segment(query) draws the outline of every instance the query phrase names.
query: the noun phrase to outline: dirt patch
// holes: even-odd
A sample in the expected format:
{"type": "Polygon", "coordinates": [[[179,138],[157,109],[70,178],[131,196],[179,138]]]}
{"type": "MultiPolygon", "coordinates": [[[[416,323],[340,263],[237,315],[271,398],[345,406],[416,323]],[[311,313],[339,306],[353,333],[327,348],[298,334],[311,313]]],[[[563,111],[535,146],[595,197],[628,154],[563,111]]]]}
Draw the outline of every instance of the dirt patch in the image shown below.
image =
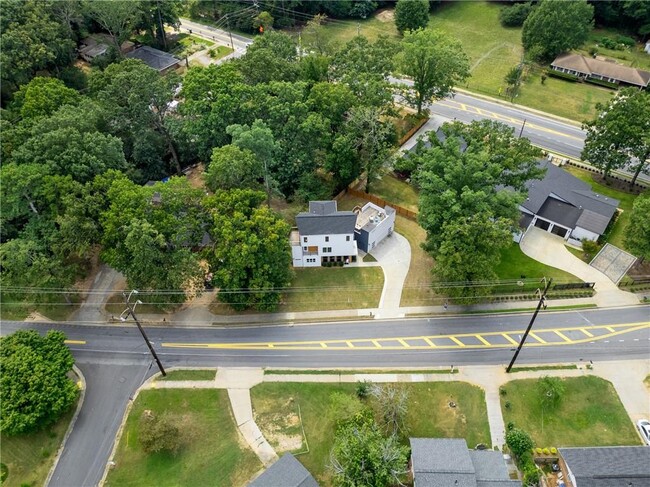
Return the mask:
{"type": "Polygon", "coordinates": [[[296,406],[293,402],[293,400],[289,400],[281,409],[286,413],[268,413],[255,415],[255,420],[263,431],[266,438],[275,449],[280,452],[297,451],[302,449],[303,445],[303,441],[302,430],[296,406]]]}
{"type": "Polygon", "coordinates": [[[379,11],[375,14],[375,18],[380,21],[386,23],[390,22],[394,22],[394,11],[391,9],[388,9],[379,11]]]}
{"type": "Polygon", "coordinates": [[[205,184],[203,178],[203,174],[205,170],[205,166],[203,163],[199,163],[199,164],[187,170],[186,175],[188,181],[192,187],[200,189],[205,189],[205,184]]]}
{"type": "Polygon", "coordinates": [[[35,311],[33,311],[26,317],[24,321],[27,322],[52,322],[54,321],[50,319],[39,313],[35,311]]]}

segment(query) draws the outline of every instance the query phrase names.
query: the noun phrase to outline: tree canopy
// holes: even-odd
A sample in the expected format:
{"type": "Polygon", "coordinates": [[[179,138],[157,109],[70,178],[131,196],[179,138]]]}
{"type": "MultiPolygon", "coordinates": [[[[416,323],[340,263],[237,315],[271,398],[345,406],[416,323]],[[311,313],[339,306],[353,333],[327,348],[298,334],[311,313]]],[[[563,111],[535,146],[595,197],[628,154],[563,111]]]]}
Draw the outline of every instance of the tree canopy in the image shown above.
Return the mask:
{"type": "Polygon", "coordinates": [[[551,60],[560,53],[579,47],[586,41],[594,25],[594,7],[585,0],[566,1],[562,0],[542,0],[538,6],[530,13],[523,24],[522,41],[524,47],[532,57],[547,60],[551,60]]]}
{"type": "Polygon", "coordinates": [[[636,198],[633,207],[629,223],[626,230],[625,243],[626,247],[633,253],[642,259],[650,260],[650,193],[646,193],[636,198]]]}
{"type": "Polygon", "coordinates": [[[429,19],[429,0],[398,0],[396,4],[394,13],[395,23],[398,31],[403,35],[406,31],[413,30],[422,29],[427,26],[429,19]]]}
{"type": "Polygon", "coordinates": [[[413,88],[408,87],[403,90],[403,96],[409,104],[415,107],[420,114],[425,103],[432,100],[444,98],[453,92],[453,87],[466,79],[469,75],[469,61],[459,41],[450,37],[438,30],[420,30],[406,32],[402,44],[402,58],[401,69],[403,73],[413,78],[413,88]]]}
{"type": "Polygon", "coordinates": [[[581,157],[603,171],[605,178],[614,170],[626,167],[634,173],[631,183],[633,186],[641,171],[650,167],[650,100],[650,93],[632,88],[627,88],[618,92],[616,96],[606,104],[597,104],[599,114],[592,120],[584,124],[583,128],[587,131],[584,148],[581,157]]]}
{"type": "Polygon", "coordinates": [[[32,330],[20,330],[0,338],[0,355],[2,359],[2,368],[0,394],[2,405],[0,412],[0,429],[4,434],[14,435],[36,431],[53,423],[74,404],[79,392],[78,387],[68,376],[74,363],[71,352],[64,343],[65,335],[58,331],[49,331],[44,337],[32,330]]]}

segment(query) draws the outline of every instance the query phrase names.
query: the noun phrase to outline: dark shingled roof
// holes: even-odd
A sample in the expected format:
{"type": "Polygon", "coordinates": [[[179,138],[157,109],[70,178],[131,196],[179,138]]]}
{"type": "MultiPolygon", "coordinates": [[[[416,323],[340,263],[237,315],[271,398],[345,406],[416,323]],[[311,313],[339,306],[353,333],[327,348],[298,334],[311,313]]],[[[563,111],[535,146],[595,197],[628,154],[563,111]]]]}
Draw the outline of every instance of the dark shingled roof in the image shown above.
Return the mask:
{"type": "Polygon", "coordinates": [[[296,217],[296,224],[301,236],[316,235],[354,234],[357,216],[353,211],[337,211],[336,201],[314,201],[309,203],[309,212],[305,212],[299,213],[296,217]]]}
{"type": "Polygon", "coordinates": [[[631,484],[635,487],[650,487],[650,448],[646,446],[632,446],[630,447],[601,447],[579,448],[560,448],[559,452],[571,472],[575,477],[577,486],[600,487],[627,487],[631,484]]]}
{"type": "Polygon", "coordinates": [[[554,198],[548,197],[537,214],[542,217],[572,229],[581,216],[582,211],[578,208],[554,198]]]}
{"type": "Polygon", "coordinates": [[[146,46],[142,46],[129,53],[125,54],[125,57],[130,58],[139,59],[152,68],[158,71],[162,71],[180,62],[180,60],[174,56],[163,51],[146,46]]]}
{"type": "Polygon", "coordinates": [[[249,487],[318,487],[318,483],[309,472],[291,453],[287,453],[266,470],[249,485],[249,487]]]}
{"type": "Polygon", "coordinates": [[[415,487],[508,487],[521,486],[521,482],[510,479],[502,454],[494,451],[469,451],[465,439],[451,439],[411,438],[412,462],[415,487]]]}
{"type": "MultiPolygon", "coordinates": [[[[555,196],[545,210],[553,213],[553,201],[563,200],[580,211],[576,220],[576,225],[599,234],[603,233],[616,210],[619,204],[618,200],[601,195],[592,191],[589,184],[581,180],[564,170],[545,160],[539,161],[539,167],[547,169],[543,180],[531,180],[526,183],[528,197],[521,205],[532,213],[539,215],[549,196],[555,196]]],[[[571,213],[571,218],[575,217],[575,213],[571,213]]],[[[563,224],[561,220],[556,222],[563,224]]],[[[570,220],[565,216],[566,221],[570,220]]]]}

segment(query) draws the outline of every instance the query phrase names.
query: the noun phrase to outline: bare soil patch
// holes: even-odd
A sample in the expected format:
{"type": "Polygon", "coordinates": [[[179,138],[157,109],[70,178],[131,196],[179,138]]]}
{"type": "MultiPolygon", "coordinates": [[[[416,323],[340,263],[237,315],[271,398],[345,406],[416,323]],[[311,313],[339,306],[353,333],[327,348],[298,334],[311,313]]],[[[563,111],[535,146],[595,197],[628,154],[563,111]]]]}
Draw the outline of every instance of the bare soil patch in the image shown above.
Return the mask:
{"type": "Polygon", "coordinates": [[[385,9],[387,10],[382,10],[376,13],[375,16],[376,19],[382,22],[388,23],[389,22],[394,22],[394,11],[391,9],[385,9]]]}

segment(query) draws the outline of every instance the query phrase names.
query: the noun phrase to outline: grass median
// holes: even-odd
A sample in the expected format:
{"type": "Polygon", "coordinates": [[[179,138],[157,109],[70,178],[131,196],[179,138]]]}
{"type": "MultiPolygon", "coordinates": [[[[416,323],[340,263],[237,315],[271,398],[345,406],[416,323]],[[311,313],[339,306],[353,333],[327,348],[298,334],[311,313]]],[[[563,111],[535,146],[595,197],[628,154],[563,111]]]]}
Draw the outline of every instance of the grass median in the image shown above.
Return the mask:
{"type": "Polygon", "coordinates": [[[527,379],[511,381],[502,387],[501,403],[505,424],[511,422],[529,433],[538,447],[604,446],[638,445],[640,441],[628,416],[612,384],[606,380],[593,376],[562,378],[565,390],[559,405],[552,409],[543,407],[536,379],[527,379]]]}

